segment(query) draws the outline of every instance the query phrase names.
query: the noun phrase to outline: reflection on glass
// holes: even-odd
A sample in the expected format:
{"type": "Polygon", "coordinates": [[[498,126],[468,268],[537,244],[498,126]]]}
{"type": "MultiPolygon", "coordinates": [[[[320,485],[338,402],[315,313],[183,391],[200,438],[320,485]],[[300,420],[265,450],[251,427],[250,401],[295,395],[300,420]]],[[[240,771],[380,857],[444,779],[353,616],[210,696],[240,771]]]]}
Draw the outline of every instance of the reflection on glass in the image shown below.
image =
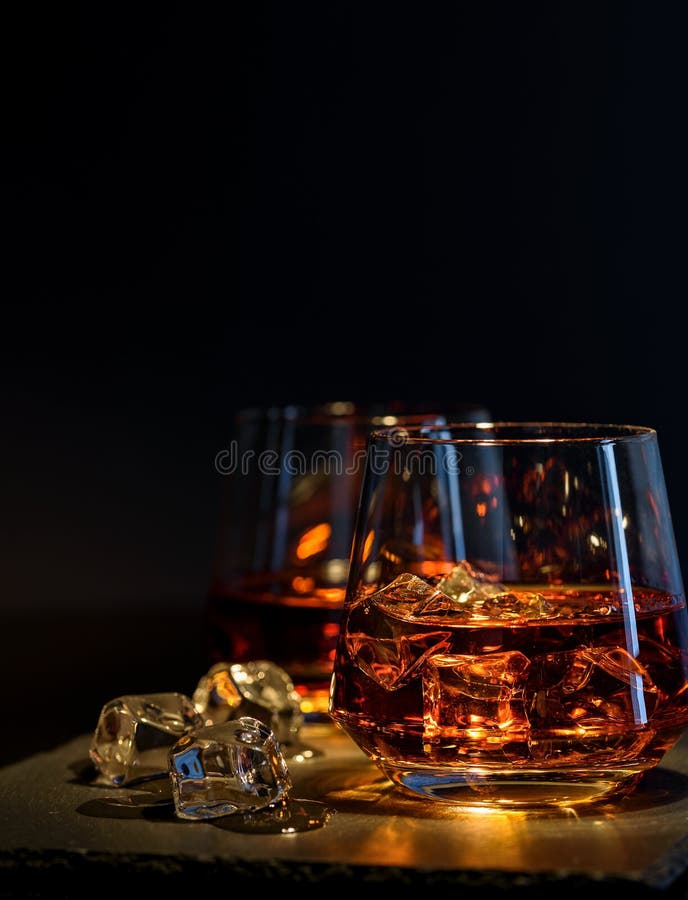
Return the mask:
{"type": "Polygon", "coordinates": [[[383,430],[372,436],[334,673],[331,714],[394,782],[420,795],[456,803],[490,806],[572,805],[629,792],[647,770],[657,764],[688,723],[688,621],[655,431],[627,426],[485,424],[407,428],[406,437],[383,430]]]}

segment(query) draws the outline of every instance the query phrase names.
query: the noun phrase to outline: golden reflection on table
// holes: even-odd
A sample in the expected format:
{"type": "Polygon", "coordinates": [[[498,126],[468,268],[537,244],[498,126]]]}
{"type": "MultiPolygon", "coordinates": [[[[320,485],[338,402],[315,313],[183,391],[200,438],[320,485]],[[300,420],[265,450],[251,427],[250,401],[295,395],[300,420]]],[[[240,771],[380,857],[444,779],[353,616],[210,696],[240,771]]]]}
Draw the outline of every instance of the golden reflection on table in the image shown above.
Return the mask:
{"type": "Polygon", "coordinates": [[[614,804],[527,811],[466,807],[418,798],[392,785],[343,733],[323,726],[314,735],[314,743],[324,752],[315,765],[302,765],[293,771],[297,794],[319,800],[336,810],[331,835],[336,827],[346,832],[346,856],[355,864],[514,871],[578,870],[625,873],[642,870],[656,860],[660,848],[671,842],[670,829],[678,824],[667,812],[672,809],[686,821],[686,776],[666,768],[651,774],[635,794],[614,804]]]}

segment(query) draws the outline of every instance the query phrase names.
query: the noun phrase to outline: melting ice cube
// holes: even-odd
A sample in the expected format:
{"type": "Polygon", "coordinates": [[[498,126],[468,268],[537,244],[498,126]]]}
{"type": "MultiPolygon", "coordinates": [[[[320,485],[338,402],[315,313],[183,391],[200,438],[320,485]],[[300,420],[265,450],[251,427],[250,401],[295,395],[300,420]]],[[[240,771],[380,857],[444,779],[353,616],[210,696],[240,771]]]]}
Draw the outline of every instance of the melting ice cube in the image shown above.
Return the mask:
{"type": "MultiPolygon", "coordinates": [[[[424,630],[422,624],[411,613],[408,618],[399,617],[399,607],[411,602],[403,598],[403,593],[390,592],[388,599],[386,589],[361,601],[350,610],[344,625],[344,632],[347,649],[354,662],[379,686],[388,691],[394,691],[404,686],[412,679],[419,676],[422,664],[431,653],[447,647],[450,636],[449,630],[440,630],[434,627],[424,630]]],[[[415,579],[432,594],[438,593],[419,579],[415,579]]]]}
{"type": "Polygon", "coordinates": [[[103,706],[93,738],[89,753],[92,761],[100,773],[101,777],[114,785],[121,785],[137,779],[164,774],[167,770],[167,752],[184,734],[203,725],[203,718],[196,712],[190,698],[178,693],[159,693],[161,694],[129,695],[115,698],[103,706]]]}
{"type": "Polygon", "coordinates": [[[462,560],[435,586],[410,573],[404,573],[382,589],[362,599],[351,608],[344,624],[346,645],[352,660],[383,689],[389,691],[404,687],[412,679],[419,676],[428,660],[449,649],[452,635],[450,628],[476,621],[500,620],[521,621],[551,616],[553,608],[540,593],[525,591],[511,592],[462,560]]]}
{"type": "Polygon", "coordinates": [[[455,603],[437,587],[433,587],[422,579],[410,573],[403,573],[383,589],[370,596],[369,600],[388,614],[402,618],[421,618],[438,615],[451,610],[455,607],[455,603]]]}
{"type": "Polygon", "coordinates": [[[423,674],[424,721],[426,739],[464,735],[467,729],[514,731],[527,725],[523,707],[523,690],[529,659],[518,650],[477,656],[437,654],[427,660],[423,674]]]}
{"type": "Polygon", "coordinates": [[[222,724],[202,728],[184,737],[169,752],[169,769],[176,812],[180,818],[199,820],[214,818],[238,812],[248,812],[264,808],[285,798],[291,788],[291,779],[279,745],[273,733],[263,722],[251,717],[241,717],[222,724]]]}
{"type": "Polygon", "coordinates": [[[286,744],[295,742],[303,721],[300,705],[300,699],[287,672],[272,662],[265,660],[259,660],[243,663],[217,663],[200,680],[193,697],[196,710],[203,716],[206,725],[220,724],[243,716],[250,716],[264,722],[274,733],[279,742],[286,744]]]}
{"type": "Polygon", "coordinates": [[[458,603],[462,604],[470,602],[471,605],[477,602],[481,602],[490,598],[506,592],[506,587],[493,581],[485,574],[476,569],[466,561],[460,561],[451,571],[440,580],[437,586],[442,592],[458,603]]]}
{"type": "Polygon", "coordinates": [[[564,725],[592,728],[604,725],[631,726],[643,723],[654,710],[658,699],[658,689],[643,666],[621,646],[583,648],[534,657],[526,688],[526,707],[528,716],[534,728],[544,728],[564,725]]]}
{"type": "Polygon", "coordinates": [[[527,620],[551,616],[555,609],[540,593],[531,591],[511,591],[504,585],[496,582],[465,561],[461,561],[445,576],[439,581],[437,588],[457,603],[453,615],[462,613],[476,619],[494,619],[527,620]]]}

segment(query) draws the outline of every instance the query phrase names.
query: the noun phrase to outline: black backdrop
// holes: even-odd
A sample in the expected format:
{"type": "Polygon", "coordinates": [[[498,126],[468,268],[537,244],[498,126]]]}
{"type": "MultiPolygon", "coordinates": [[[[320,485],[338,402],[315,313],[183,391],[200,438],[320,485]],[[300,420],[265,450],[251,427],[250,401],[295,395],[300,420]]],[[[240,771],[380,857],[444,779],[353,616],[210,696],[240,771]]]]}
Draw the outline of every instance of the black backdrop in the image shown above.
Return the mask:
{"type": "Polygon", "coordinates": [[[375,397],[483,402],[500,418],[635,422],[658,428],[680,550],[686,560],[688,481],[683,454],[684,336],[677,313],[685,297],[685,10],[682,4],[612,3],[449,4],[270,4],[262,2],[211,6],[171,3],[13,5],[0,30],[2,78],[3,362],[3,604],[5,611],[50,621],[86,617],[124,629],[129,609],[176,615],[201,607],[209,573],[221,478],[213,471],[213,454],[227,442],[233,411],[247,404],[375,397]]]}

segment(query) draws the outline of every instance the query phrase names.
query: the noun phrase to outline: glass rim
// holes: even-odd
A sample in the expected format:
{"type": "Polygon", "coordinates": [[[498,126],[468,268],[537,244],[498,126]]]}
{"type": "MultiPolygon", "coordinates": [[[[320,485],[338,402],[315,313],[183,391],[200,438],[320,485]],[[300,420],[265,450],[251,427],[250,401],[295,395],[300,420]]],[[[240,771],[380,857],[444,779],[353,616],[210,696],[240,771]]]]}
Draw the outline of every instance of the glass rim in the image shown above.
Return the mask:
{"type": "Polygon", "coordinates": [[[449,422],[445,424],[412,425],[408,427],[376,429],[369,436],[369,443],[384,441],[396,448],[409,444],[450,445],[468,444],[481,446],[588,443],[599,444],[635,442],[656,439],[656,429],[648,426],[624,424],[552,421],[491,421],[487,422],[449,422]],[[465,431],[466,436],[455,432],[465,431]],[[532,433],[515,434],[519,431],[532,433]],[[451,432],[451,436],[446,436],[447,431],[451,432]]]}
{"type": "Polygon", "coordinates": [[[315,404],[291,404],[247,407],[236,412],[236,423],[241,424],[256,422],[292,422],[299,425],[354,426],[371,426],[377,430],[407,424],[411,427],[420,426],[428,419],[442,420],[434,423],[443,427],[449,415],[473,411],[486,413],[485,405],[465,401],[450,406],[447,412],[443,412],[439,404],[429,403],[429,409],[423,410],[423,404],[413,404],[415,408],[411,411],[395,410],[396,406],[402,407],[405,401],[373,401],[369,403],[350,401],[334,401],[315,404]],[[439,408],[433,410],[433,405],[439,408]]]}

